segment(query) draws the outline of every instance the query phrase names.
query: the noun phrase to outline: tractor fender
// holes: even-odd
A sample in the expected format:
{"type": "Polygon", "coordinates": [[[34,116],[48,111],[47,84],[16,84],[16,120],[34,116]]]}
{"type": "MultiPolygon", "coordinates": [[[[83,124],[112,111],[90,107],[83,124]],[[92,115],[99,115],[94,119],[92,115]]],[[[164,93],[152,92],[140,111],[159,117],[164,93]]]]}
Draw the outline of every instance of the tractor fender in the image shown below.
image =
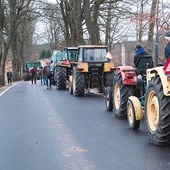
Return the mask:
{"type": "Polygon", "coordinates": [[[147,72],[147,86],[149,82],[153,77],[158,76],[159,76],[160,79],[163,87],[163,92],[165,96],[170,96],[170,81],[167,80],[168,76],[164,73],[163,66],[158,66],[160,67],[156,67],[151,69],[147,69],[146,74],[147,72]]]}
{"type": "Polygon", "coordinates": [[[118,66],[116,70],[116,73],[119,74],[119,72],[122,76],[122,83],[126,85],[137,85],[137,78],[136,69],[134,67],[130,66],[118,66]]]}
{"type": "Polygon", "coordinates": [[[141,120],[143,117],[143,113],[141,103],[138,98],[134,96],[130,96],[129,98],[133,104],[136,118],[136,120],[141,120]]]}
{"type": "Polygon", "coordinates": [[[86,63],[78,62],[77,65],[77,70],[80,72],[88,72],[88,63],[86,63]]]}
{"type": "Polygon", "coordinates": [[[114,63],[112,62],[108,62],[110,63],[104,63],[103,73],[104,72],[110,72],[114,70],[114,63]]]}

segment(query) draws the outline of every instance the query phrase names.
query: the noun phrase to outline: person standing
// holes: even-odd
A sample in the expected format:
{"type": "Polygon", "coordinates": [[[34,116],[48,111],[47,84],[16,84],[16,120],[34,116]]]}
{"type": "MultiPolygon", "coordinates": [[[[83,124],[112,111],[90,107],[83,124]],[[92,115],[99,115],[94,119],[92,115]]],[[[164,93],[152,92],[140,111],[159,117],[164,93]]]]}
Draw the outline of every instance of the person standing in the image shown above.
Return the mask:
{"type": "Polygon", "coordinates": [[[36,85],[36,71],[35,67],[31,67],[29,71],[31,78],[31,82],[33,85],[33,81],[36,85]]]}
{"type": "Polygon", "coordinates": [[[8,73],[7,71],[7,77],[8,85],[12,85],[12,74],[11,69],[8,73]]]}
{"type": "Polygon", "coordinates": [[[38,75],[40,78],[41,85],[44,84],[45,86],[45,81],[43,73],[43,67],[41,66],[39,70],[38,75]]]}
{"type": "Polygon", "coordinates": [[[167,45],[165,46],[164,53],[166,59],[167,61],[170,57],[170,31],[167,31],[165,34],[165,38],[167,45]]]}
{"type": "Polygon", "coordinates": [[[48,88],[52,89],[51,83],[52,85],[51,80],[51,73],[50,66],[49,62],[46,62],[46,66],[44,66],[43,73],[44,76],[46,81],[47,89],[50,89],[48,88]]]}

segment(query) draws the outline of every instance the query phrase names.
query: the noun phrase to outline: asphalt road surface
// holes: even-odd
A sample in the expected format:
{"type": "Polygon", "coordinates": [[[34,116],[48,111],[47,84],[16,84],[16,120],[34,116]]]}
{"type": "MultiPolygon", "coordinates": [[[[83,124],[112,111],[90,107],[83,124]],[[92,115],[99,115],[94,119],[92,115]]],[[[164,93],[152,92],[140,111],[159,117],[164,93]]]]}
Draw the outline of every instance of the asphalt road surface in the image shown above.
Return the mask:
{"type": "Polygon", "coordinates": [[[152,145],[148,142],[146,125],[144,119],[138,131],[132,131],[129,127],[126,119],[117,119],[112,112],[107,112],[105,106],[104,97],[100,95],[88,93],[83,97],[75,97],[69,94],[69,90],[57,90],[55,86],[51,90],[42,85],[38,81],[37,85],[22,81],[13,85],[4,93],[0,93],[0,170],[170,170],[170,146],[161,147],[152,145]]]}

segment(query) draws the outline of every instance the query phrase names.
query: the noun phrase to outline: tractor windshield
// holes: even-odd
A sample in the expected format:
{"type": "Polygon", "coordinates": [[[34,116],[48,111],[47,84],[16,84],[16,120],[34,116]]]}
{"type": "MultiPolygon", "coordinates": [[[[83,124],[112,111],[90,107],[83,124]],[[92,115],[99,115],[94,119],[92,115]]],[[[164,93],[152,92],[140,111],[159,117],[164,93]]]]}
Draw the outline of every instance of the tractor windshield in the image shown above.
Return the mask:
{"type": "Polygon", "coordinates": [[[41,66],[41,62],[39,61],[30,61],[26,63],[26,69],[28,72],[31,67],[36,67],[34,68],[39,69],[41,66]]]}
{"type": "Polygon", "coordinates": [[[84,61],[88,61],[86,62],[91,61],[97,62],[96,61],[102,62],[103,60],[103,62],[109,60],[105,58],[107,51],[107,49],[105,48],[87,48],[85,49],[84,50],[84,61]]]}
{"type": "Polygon", "coordinates": [[[77,61],[77,51],[79,50],[75,49],[68,49],[67,51],[68,59],[71,61],[77,61]]]}

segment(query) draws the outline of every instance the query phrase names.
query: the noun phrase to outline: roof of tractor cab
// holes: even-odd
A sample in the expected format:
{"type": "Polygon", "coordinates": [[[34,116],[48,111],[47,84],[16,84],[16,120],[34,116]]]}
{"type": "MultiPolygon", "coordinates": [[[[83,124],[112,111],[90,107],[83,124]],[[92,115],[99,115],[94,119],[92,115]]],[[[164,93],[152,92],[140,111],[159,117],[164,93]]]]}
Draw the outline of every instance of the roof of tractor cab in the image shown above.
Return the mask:
{"type": "Polygon", "coordinates": [[[78,47],[63,47],[63,49],[78,49],[78,47]]]}
{"type": "Polygon", "coordinates": [[[79,45],[78,48],[108,48],[108,46],[98,45],[79,45]]]}

